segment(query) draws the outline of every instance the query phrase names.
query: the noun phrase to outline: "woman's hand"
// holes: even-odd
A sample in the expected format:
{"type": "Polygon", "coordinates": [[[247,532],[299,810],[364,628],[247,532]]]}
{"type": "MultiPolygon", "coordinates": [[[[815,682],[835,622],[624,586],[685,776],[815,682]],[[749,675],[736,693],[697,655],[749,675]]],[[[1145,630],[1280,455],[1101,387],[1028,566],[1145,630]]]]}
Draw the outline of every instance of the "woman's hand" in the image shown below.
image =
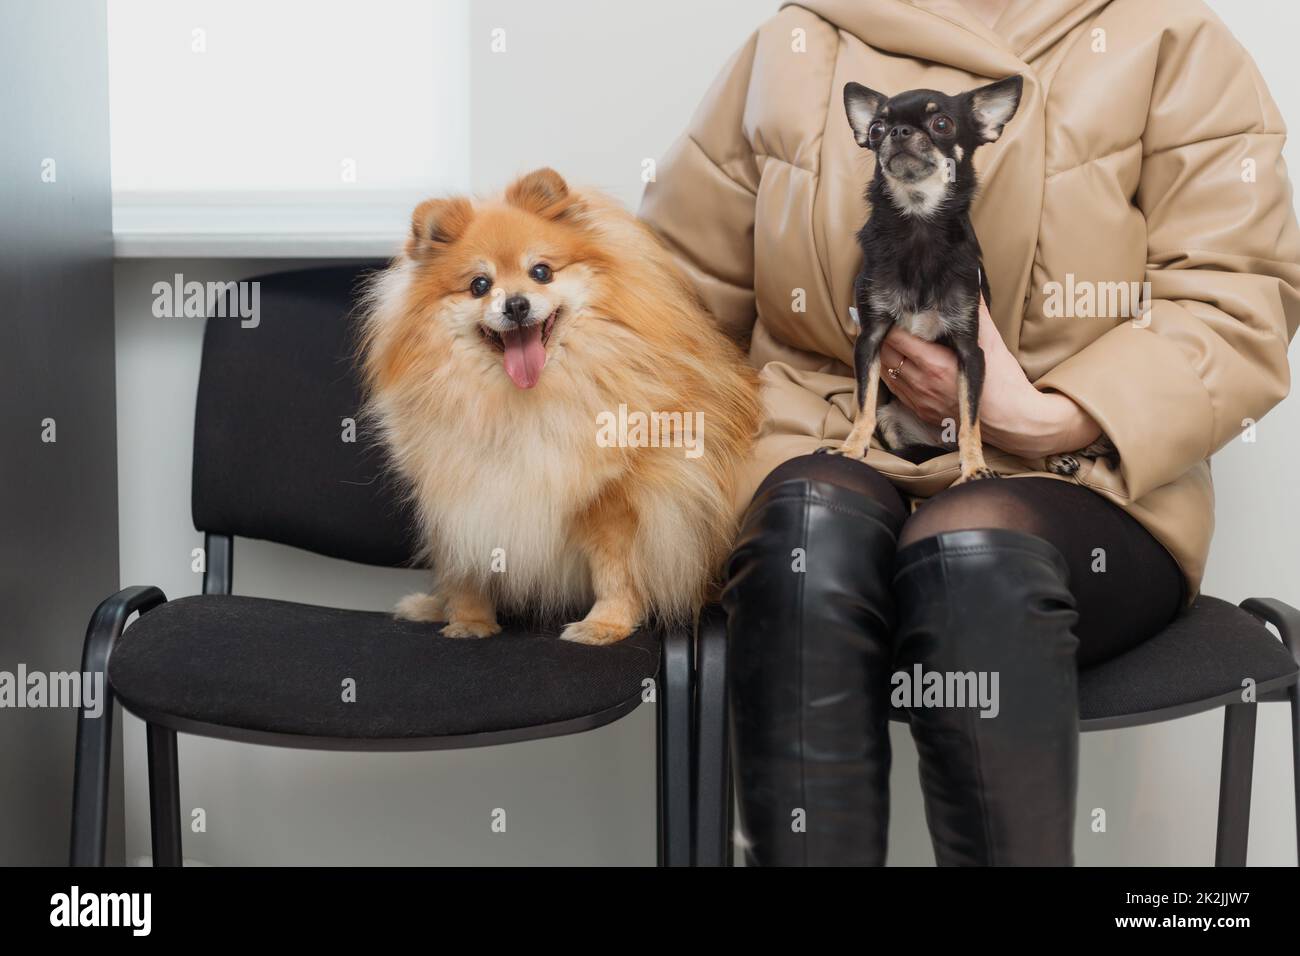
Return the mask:
{"type": "MultiPolygon", "coordinates": [[[[1084,448],[1098,438],[1102,431],[1095,421],[1067,396],[1037,390],[1028,380],[1014,355],[1007,349],[981,297],[978,340],[985,357],[985,376],[979,415],[983,440],[1016,456],[1033,459],[1084,448]]],[[[957,361],[951,348],[926,341],[896,327],[889,332],[881,349],[882,380],[893,394],[927,423],[942,426],[944,419],[959,422],[957,361]],[[884,371],[901,367],[897,379],[884,371]]]]}

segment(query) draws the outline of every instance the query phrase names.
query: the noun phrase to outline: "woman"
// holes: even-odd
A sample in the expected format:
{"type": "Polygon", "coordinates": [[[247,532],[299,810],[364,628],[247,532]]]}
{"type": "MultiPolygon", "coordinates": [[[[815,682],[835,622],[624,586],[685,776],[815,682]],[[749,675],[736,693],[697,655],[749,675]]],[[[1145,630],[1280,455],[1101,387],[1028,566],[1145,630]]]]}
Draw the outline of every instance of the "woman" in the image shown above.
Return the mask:
{"type": "MultiPolygon", "coordinates": [[[[780,10],[730,62],[647,192],[642,215],[672,246],[721,324],[745,343],[763,378],[768,420],[757,449],[739,544],[726,572],[741,816],[751,864],[882,864],[886,851],[891,673],[997,673],[998,713],[986,718],[971,706],[912,706],[927,816],[939,864],[1070,864],[1077,765],[1077,671],[1127,651],[1157,632],[1198,592],[1213,525],[1209,457],[1288,393],[1287,345],[1300,319],[1300,242],[1281,153],[1284,125],[1250,59],[1204,5],[1189,0],[806,0],[780,10]],[[955,93],[1014,73],[1025,77],[1020,108],[998,142],[977,154],[983,189],[973,211],[993,297],[980,331],[988,366],[980,417],[990,468],[1014,479],[953,485],[955,453],[912,464],[873,446],[865,463],[815,452],[841,443],[851,429],[853,326],[849,311],[871,157],[854,144],[839,92],[852,79],[889,95],[921,86],[955,93]],[[1102,442],[1111,450],[1066,479],[1046,474],[1044,458],[1102,442]],[[1125,308],[1118,290],[1145,290],[1150,302],[1125,308]]],[[[947,350],[893,331],[882,354],[892,394],[933,424],[957,416],[954,359],[947,350]]]]}

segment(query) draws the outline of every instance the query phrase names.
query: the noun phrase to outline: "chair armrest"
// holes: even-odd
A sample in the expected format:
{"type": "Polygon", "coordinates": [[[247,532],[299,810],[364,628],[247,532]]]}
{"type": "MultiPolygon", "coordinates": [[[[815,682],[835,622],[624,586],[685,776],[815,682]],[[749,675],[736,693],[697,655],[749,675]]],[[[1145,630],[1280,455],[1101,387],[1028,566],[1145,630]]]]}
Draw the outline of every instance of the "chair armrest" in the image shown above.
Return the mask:
{"type": "Polygon", "coordinates": [[[83,709],[78,710],[73,793],[73,812],[69,862],[74,866],[103,865],[105,852],[114,701],[107,679],[107,664],[113,648],[124,629],[127,619],[135,612],[145,613],[166,601],[164,593],[156,587],[137,586],[126,588],[106,599],[97,607],[89,623],[83,649],[82,675],[104,674],[104,695],[102,712],[94,718],[83,709]]]}
{"type": "Polygon", "coordinates": [[[167,600],[164,593],[155,586],[134,586],[125,588],[101,602],[93,614],[89,624],[83,648],[82,673],[106,672],[107,661],[113,647],[124,630],[126,620],[135,612],[146,613],[167,600]]]}
{"type": "Polygon", "coordinates": [[[1276,627],[1284,645],[1300,666],[1300,611],[1288,604],[1279,600],[1270,598],[1250,598],[1240,603],[1240,607],[1276,627]]]}

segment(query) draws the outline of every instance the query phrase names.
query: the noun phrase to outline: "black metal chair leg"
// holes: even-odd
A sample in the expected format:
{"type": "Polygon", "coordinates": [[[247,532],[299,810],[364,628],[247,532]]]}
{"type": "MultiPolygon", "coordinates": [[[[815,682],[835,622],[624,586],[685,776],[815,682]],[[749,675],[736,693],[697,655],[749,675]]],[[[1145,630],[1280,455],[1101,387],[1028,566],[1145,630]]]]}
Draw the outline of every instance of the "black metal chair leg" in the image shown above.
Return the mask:
{"type": "Polygon", "coordinates": [[[665,866],[689,866],[691,862],[692,719],[693,675],[690,632],[682,627],[664,632],[661,663],[657,691],[658,820],[659,864],[665,866]]]}
{"type": "MultiPolygon", "coordinates": [[[[728,751],[728,770],[726,776],[726,793],[725,797],[727,813],[726,822],[726,834],[724,848],[724,865],[729,867],[735,865],[737,841],[736,818],[736,799],[735,776],[731,768],[730,751],[730,745],[728,751]]],[[[731,722],[728,718],[728,730],[731,722]]]]}
{"type": "Polygon", "coordinates": [[[1290,700],[1293,755],[1293,792],[1295,807],[1297,843],[1297,861],[1300,866],[1300,685],[1290,687],[1288,696],[1290,700]]]}
{"type": "Polygon", "coordinates": [[[721,608],[711,607],[701,616],[697,649],[696,761],[695,790],[695,866],[730,866],[731,793],[730,782],[727,683],[727,638],[725,614],[721,608]]]}
{"type": "MultiPolygon", "coordinates": [[[[109,810],[109,791],[113,736],[114,704],[112,695],[105,680],[102,710],[98,717],[89,717],[83,710],[78,713],[75,759],[72,831],[70,847],[70,865],[75,866],[103,866],[104,862],[109,810]]],[[[83,674],[94,675],[95,671],[83,670],[83,674]]]]}
{"type": "MultiPolygon", "coordinates": [[[[1241,603],[1241,607],[1274,626],[1278,631],[1281,641],[1298,665],[1300,665],[1300,611],[1280,600],[1269,598],[1249,598],[1241,603]]],[[[1291,709],[1293,760],[1293,782],[1296,819],[1297,854],[1300,863],[1300,683],[1289,687],[1287,694],[1291,709]]]]}
{"type": "Polygon", "coordinates": [[[177,740],[175,731],[152,724],[147,724],[147,744],[153,862],[155,867],[182,866],[182,847],[177,740]]]}
{"type": "Polygon", "coordinates": [[[108,822],[109,787],[113,737],[114,699],[106,676],[108,658],[128,619],[134,612],[145,613],[167,600],[162,591],[154,587],[129,587],[108,598],[97,607],[88,626],[83,650],[82,671],[85,679],[102,680],[102,709],[98,717],[90,717],[83,711],[79,711],[75,758],[72,827],[70,846],[70,863],[74,866],[102,866],[104,862],[108,822]]]}
{"type": "Polygon", "coordinates": [[[1246,866],[1256,724],[1258,711],[1255,703],[1228,704],[1225,711],[1215,866],[1246,866]]]}

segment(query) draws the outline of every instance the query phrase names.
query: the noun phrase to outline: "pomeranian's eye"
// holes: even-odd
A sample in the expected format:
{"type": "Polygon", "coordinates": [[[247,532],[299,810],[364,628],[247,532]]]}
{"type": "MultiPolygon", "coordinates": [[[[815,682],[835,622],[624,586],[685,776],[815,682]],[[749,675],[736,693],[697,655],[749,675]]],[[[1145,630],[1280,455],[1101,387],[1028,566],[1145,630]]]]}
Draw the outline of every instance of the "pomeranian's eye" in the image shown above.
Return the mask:
{"type": "Polygon", "coordinates": [[[553,276],[552,269],[547,265],[543,263],[538,263],[531,268],[529,272],[530,277],[537,282],[542,284],[549,283],[553,276]]]}
{"type": "Polygon", "coordinates": [[[469,288],[472,295],[476,297],[481,297],[487,294],[491,287],[491,281],[485,276],[480,275],[473,278],[469,288]]]}
{"type": "Polygon", "coordinates": [[[936,116],[931,120],[930,125],[931,130],[935,133],[942,136],[950,135],[954,130],[954,124],[950,117],[942,114],[936,116]]]}
{"type": "Polygon", "coordinates": [[[875,142],[880,140],[883,136],[885,129],[884,121],[876,120],[868,127],[868,138],[870,142],[875,142]]]}

